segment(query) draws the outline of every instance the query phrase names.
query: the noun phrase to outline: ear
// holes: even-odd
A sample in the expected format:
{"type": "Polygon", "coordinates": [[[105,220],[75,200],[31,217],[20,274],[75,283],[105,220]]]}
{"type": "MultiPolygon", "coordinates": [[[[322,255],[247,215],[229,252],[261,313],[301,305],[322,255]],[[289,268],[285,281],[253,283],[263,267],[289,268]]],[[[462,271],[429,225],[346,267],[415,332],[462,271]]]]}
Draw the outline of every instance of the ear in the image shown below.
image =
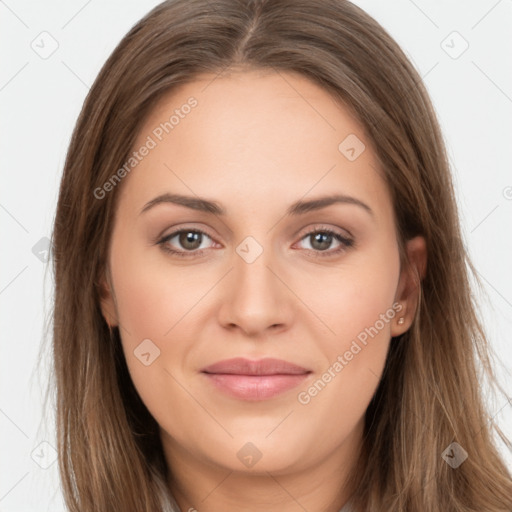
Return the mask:
{"type": "Polygon", "coordinates": [[[100,299],[100,304],[103,316],[105,320],[110,327],[114,327],[118,325],[118,320],[117,309],[110,276],[108,269],[102,276],[99,283],[100,299]]]}
{"type": "Polygon", "coordinates": [[[408,263],[404,265],[401,271],[395,299],[402,307],[397,313],[391,328],[391,335],[394,337],[404,333],[409,329],[413,321],[418,304],[420,287],[420,282],[426,275],[427,257],[426,242],[423,236],[416,236],[406,242],[405,247],[406,256],[408,263]]]}

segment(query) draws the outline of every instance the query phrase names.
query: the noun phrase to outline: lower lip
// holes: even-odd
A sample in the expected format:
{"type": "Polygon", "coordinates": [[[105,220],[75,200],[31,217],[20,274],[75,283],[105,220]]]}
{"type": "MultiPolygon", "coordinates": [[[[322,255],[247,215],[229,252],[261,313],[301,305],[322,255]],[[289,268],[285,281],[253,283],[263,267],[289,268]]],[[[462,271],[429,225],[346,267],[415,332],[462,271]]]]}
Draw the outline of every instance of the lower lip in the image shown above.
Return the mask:
{"type": "Polygon", "coordinates": [[[254,376],[234,374],[214,374],[204,373],[212,383],[220,390],[233,397],[244,400],[263,400],[271,398],[294,388],[302,383],[309,374],[290,374],[268,375],[254,376]]]}

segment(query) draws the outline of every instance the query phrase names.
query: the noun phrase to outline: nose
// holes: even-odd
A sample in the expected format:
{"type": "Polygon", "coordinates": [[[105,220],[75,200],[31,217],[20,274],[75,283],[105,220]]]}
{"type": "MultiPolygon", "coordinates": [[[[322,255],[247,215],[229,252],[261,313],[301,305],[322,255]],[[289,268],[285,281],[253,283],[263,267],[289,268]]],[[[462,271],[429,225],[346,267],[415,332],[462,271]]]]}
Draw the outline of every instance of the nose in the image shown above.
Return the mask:
{"type": "Polygon", "coordinates": [[[265,250],[255,260],[245,259],[236,252],[233,256],[233,269],[229,274],[223,285],[221,297],[222,302],[219,312],[219,321],[224,327],[232,330],[238,328],[248,336],[263,336],[271,331],[275,333],[280,329],[286,329],[290,325],[293,312],[292,300],[293,295],[287,287],[286,279],[277,262],[271,255],[271,250],[265,250]]]}

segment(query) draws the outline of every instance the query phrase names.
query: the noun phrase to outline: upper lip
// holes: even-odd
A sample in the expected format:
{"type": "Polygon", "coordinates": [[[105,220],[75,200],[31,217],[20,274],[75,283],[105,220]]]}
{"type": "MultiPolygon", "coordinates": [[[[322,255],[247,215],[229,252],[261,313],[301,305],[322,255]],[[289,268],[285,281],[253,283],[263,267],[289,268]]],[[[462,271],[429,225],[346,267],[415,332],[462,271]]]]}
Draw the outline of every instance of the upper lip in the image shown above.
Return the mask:
{"type": "Polygon", "coordinates": [[[238,357],[217,362],[206,367],[201,370],[204,373],[219,374],[254,375],[297,375],[310,373],[310,370],[284,360],[272,358],[265,358],[257,360],[251,360],[244,358],[238,357]]]}

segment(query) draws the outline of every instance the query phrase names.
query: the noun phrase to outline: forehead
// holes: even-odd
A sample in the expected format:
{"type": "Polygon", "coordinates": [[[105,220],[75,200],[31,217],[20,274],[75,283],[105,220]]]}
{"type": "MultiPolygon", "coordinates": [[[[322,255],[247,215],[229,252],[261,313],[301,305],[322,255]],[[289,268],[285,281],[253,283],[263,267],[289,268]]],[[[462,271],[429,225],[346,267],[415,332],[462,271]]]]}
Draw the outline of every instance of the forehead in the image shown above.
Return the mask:
{"type": "Polygon", "coordinates": [[[377,210],[390,213],[390,197],[370,141],[362,125],[347,107],[338,102],[325,90],[298,73],[253,70],[232,72],[228,75],[202,74],[163,97],[150,113],[141,129],[132,150],[136,151],[151,140],[152,147],[131,172],[123,186],[125,199],[140,203],[164,192],[179,192],[220,199],[223,204],[230,199],[256,206],[258,197],[268,202],[274,200],[290,204],[305,195],[337,192],[362,196],[371,201],[377,210]]]}

